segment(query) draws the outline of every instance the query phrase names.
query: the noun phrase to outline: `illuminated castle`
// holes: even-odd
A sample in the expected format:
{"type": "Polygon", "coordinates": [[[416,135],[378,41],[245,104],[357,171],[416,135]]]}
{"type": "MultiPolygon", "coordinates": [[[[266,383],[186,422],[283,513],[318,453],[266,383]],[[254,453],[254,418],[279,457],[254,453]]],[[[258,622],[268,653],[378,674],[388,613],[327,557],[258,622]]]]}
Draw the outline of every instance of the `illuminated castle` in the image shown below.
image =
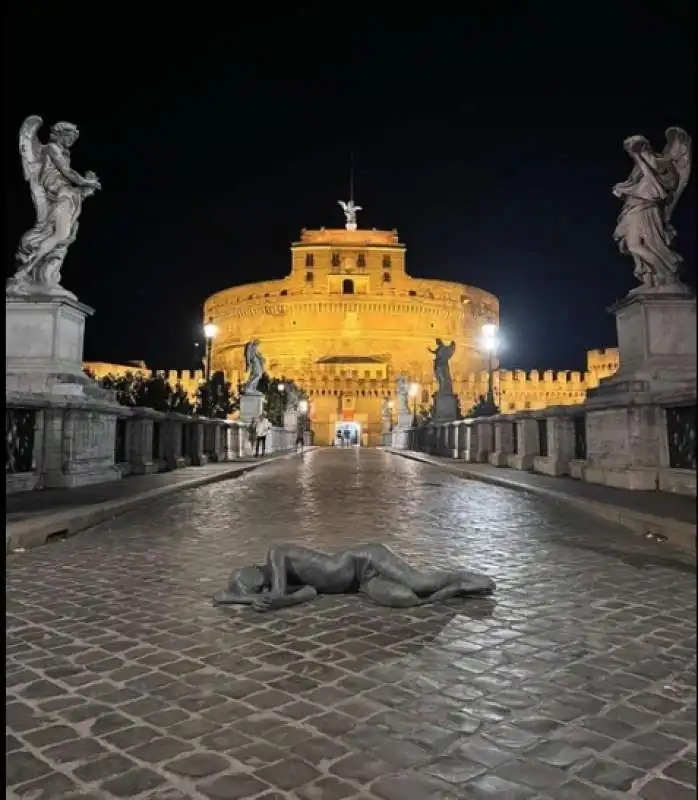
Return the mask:
{"type": "MultiPolygon", "coordinates": [[[[269,375],[294,380],[309,395],[311,423],[317,444],[331,444],[340,428],[351,427],[364,445],[380,444],[383,401],[394,397],[396,376],[402,374],[418,385],[417,404],[430,405],[435,388],[432,349],[437,337],[457,345],[449,366],[462,412],[467,412],[487,390],[486,356],[479,345],[484,323],[500,324],[498,298],[480,289],[453,282],[413,278],[405,272],[405,248],[395,231],[363,230],[350,223],[343,229],[302,230],[300,240],[291,245],[291,273],[285,278],[224,289],[204,301],[204,321],[211,321],[218,327],[212,348],[212,370],[222,370],[234,387],[245,377],[243,344],[257,337],[269,375]]],[[[618,369],[618,350],[589,351],[586,373],[533,373],[499,371],[495,375],[495,393],[502,412],[583,403],[587,390],[618,369]]],[[[172,386],[179,381],[194,394],[202,373],[165,373],[172,386]]],[[[130,366],[85,364],[95,373],[134,371],[130,366]]]]}

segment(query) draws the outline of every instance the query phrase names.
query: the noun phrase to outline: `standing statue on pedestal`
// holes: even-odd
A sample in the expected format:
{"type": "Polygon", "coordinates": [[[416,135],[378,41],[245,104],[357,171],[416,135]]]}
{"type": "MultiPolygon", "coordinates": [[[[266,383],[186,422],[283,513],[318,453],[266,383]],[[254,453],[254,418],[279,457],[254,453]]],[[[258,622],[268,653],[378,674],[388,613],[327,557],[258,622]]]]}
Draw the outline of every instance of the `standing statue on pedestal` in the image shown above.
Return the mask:
{"type": "Polygon", "coordinates": [[[436,338],[436,347],[434,350],[428,349],[434,356],[433,368],[435,377],[438,383],[438,393],[442,395],[453,395],[452,381],[450,373],[449,362],[455,351],[455,341],[452,341],[450,345],[445,345],[441,338],[436,338]]]}
{"type": "Polygon", "coordinates": [[[264,373],[265,364],[265,360],[259,349],[259,339],[253,339],[246,344],[244,349],[245,365],[246,369],[249,373],[248,378],[242,389],[243,394],[250,395],[260,395],[261,393],[257,390],[257,386],[264,373]]]}
{"type": "Polygon", "coordinates": [[[396,378],[396,392],[398,400],[398,414],[409,414],[409,392],[408,383],[406,377],[401,375],[396,378]]]}
{"type": "Polygon", "coordinates": [[[346,222],[345,226],[347,230],[357,230],[357,212],[363,210],[362,207],[354,203],[353,199],[351,199],[347,202],[339,200],[338,203],[344,211],[346,222]]]}
{"type": "Polygon", "coordinates": [[[44,120],[38,116],[30,116],[22,124],[19,135],[19,147],[25,178],[29,183],[36,214],[36,224],[22,236],[16,255],[18,267],[14,276],[8,281],[7,291],[17,294],[40,293],[54,293],[71,294],[60,286],[60,271],[69,246],[76,238],[83,199],[90,196],[101,187],[96,175],[88,171],[83,177],[70,167],[70,149],[78,139],[79,132],[76,126],[67,122],[59,122],[52,126],[48,144],[42,144],[36,135],[44,120]]]}
{"type": "Polygon", "coordinates": [[[644,285],[633,292],[668,287],[685,291],[679,275],[682,258],[670,246],[677,233],[670,223],[673,211],[690,177],[691,165],[691,137],[682,128],[672,127],[666,130],[666,144],[662,153],[655,153],[646,137],[637,135],[627,138],[622,145],[633,161],[634,167],[627,181],[615,185],[611,193],[625,200],[614,234],[621,253],[631,255],[634,261],[634,275],[644,285]]]}

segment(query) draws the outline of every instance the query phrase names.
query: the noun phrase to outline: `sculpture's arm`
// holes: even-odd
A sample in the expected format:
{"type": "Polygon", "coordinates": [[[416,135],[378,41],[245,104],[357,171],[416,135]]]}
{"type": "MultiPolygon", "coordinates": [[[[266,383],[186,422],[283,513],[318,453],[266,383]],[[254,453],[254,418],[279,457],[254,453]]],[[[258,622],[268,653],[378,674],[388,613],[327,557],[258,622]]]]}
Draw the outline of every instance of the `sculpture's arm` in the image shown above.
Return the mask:
{"type": "Polygon", "coordinates": [[[666,199],[668,195],[666,191],[657,177],[655,171],[642,155],[633,153],[633,158],[643,175],[651,184],[654,189],[657,193],[659,199],[666,199]]]}
{"type": "Polygon", "coordinates": [[[287,555],[284,548],[280,547],[276,547],[269,550],[267,558],[267,562],[271,570],[272,575],[271,586],[271,593],[276,596],[286,595],[288,583],[287,580],[287,574],[286,561],[287,555]]]}
{"type": "Polygon", "coordinates": [[[280,596],[276,596],[271,594],[264,594],[256,596],[252,602],[252,606],[256,611],[261,612],[291,607],[306,603],[315,599],[318,593],[312,586],[304,586],[292,593],[280,596]]]}
{"type": "Polygon", "coordinates": [[[52,143],[47,146],[46,151],[55,166],[63,176],[67,180],[77,186],[84,187],[94,187],[98,186],[98,181],[89,179],[82,176],[70,167],[62,152],[57,145],[52,143]]]}

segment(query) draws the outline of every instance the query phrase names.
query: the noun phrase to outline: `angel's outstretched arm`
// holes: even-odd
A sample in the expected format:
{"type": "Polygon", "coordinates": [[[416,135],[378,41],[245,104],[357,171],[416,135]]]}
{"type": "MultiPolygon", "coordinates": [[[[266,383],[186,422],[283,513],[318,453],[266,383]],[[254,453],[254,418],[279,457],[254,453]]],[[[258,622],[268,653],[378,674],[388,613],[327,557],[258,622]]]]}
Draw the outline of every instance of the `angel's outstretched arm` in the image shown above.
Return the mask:
{"type": "Polygon", "coordinates": [[[68,163],[60,149],[57,145],[51,143],[46,146],[46,151],[54,164],[64,177],[76,186],[87,187],[91,187],[95,185],[96,181],[82,176],[70,167],[68,163]]]}

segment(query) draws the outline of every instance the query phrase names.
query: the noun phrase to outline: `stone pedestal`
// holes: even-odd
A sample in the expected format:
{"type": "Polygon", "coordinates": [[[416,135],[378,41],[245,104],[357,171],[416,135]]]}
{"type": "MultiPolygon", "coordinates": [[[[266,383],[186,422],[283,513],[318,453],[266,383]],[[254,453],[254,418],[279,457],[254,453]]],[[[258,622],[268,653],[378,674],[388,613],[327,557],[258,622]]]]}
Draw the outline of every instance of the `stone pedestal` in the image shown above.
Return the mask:
{"type": "Polygon", "coordinates": [[[240,420],[246,423],[251,422],[254,418],[258,417],[263,413],[264,405],[264,396],[261,394],[242,394],[240,397],[240,420]]]}
{"type": "Polygon", "coordinates": [[[412,427],[413,423],[413,414],[408,411],[406,412],[398,412],[397,423],[397,428],[402,429],[408,429],[412,427]]]}
{"type": "Polygon", "coordinates": [[[33,409],[37,418],[34,447],[36,454],[36,488],[70,488],[120,479],[122,473],[115,463],[117,417],[131,415],[115,402],[113,392],[103,390],[82,371],[85,319],[95,313],[68,292],[46,293],[16,294],[11,291],[6,294],[6,406],[16,409],[33,409]]]}
{"type": "Polygon", "coordinates": [[[460,417],[458,399],[454,394],[445,394],[438,392],[433,395],[433,408],[432,421],[435,423],[449,422],[457,420],[460,417]]]}
{"type": "Polygon", "coordinates": [[[284,411],[283,422],[283,426],[285,430],[293,432],[294,436],[298,426],[298,412],[295,408],[293,409],[287,409],[284,411]]]}
{"type": "Polygon", "coordinates": [[[86,388],[96,388],[94,383],[82,371],[85,319],[95,311],[68,296],[27,295],[6,295],[6,391],[11,392],[52,394],[62,396],[84,396],[86,388]]]}
{"type": "Polygon", "coordinates": [[[696,299],[683,292],[672,293],[665,291],[633,292],[610,309],[615,314],[620,356],[620,370],[588,394],[586,405],[587,458],[583,473],[586,481],[627,489],[650,490],[658,488],[660,471],[669,468],[666,415],[666,407],[696,405],[696,299]]]}

